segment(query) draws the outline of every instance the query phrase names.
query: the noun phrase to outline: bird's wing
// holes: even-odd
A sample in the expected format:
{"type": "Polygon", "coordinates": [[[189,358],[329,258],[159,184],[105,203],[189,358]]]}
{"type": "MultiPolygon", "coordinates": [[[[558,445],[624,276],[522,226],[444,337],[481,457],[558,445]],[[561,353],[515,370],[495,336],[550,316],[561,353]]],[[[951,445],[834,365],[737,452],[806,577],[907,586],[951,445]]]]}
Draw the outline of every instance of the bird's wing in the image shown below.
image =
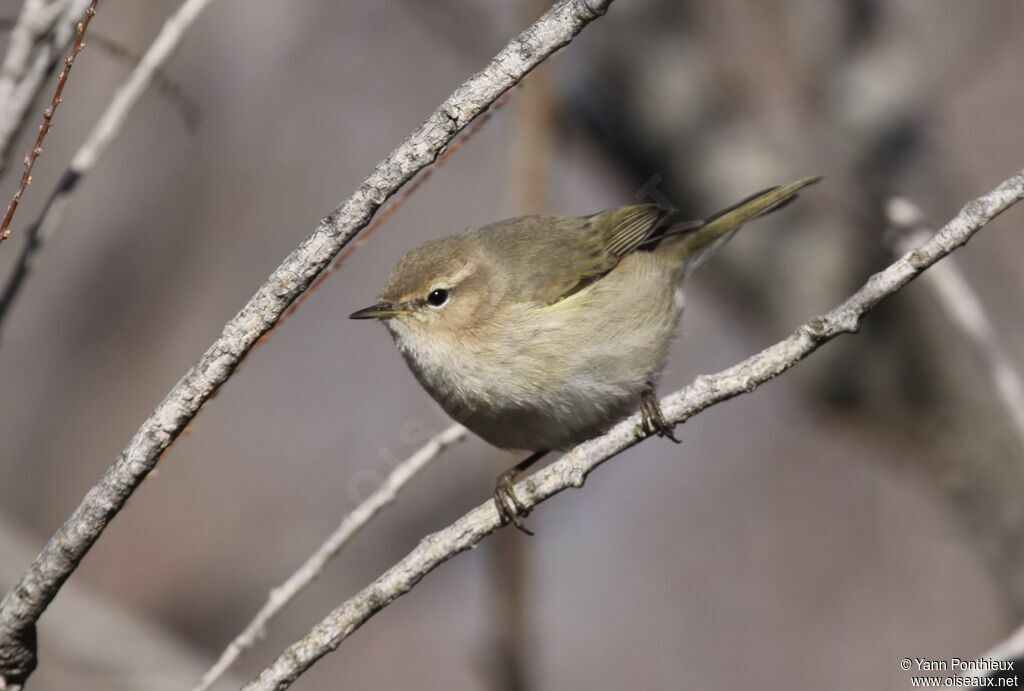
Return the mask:
{"type": "Polygon", "coordinates": [[[508,272],[509,288],[517,293],[521,301],[542,305],[550,305],[578,292],[614,269],[623,257],[639,248],[659,233],[671,211],[653,204],[643,204],[614,209],[590,216],[578,218],[547,216],[528,216],[485,227],[479,232],[491,235],[488,245],[496,249],[495,261],[501,262],[508,272]]]}
{"type": "Polygon", "coordinates": [[[638,248],[661,229],[665,220],[672,213],[669,209],[653,204],[642,204],[613,209],[588,217],[589,224],[602,248],[611,258],[620,259],[638,248]]]}

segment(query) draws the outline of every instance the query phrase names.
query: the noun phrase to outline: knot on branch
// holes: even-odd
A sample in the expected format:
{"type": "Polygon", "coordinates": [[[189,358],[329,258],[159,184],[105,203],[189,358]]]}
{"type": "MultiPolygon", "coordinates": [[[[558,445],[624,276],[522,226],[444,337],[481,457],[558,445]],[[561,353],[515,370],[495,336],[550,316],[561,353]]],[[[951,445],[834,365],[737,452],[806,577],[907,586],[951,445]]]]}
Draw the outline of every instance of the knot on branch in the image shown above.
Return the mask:
{"type": "Polygon", "coordinates": [[[930,266],[931,260],[927,253],[918,250],[914,250],[908,256],[908,261],[912,268],[917,271],[921,271],[930,266]]]}
{"type": "Polygon", "coordinates": [[[605,14],[610,4],[611,0],[577,0],[577,5],[587,14],[579,13],[582,16],[591,19],[601,16],[605,14]]]}
{"type": "Polygon", "coordinates": [[[577,488],[581,488],[584,486],[587,475],[587,469],[581,464],[573,464],[570,468],[566,476],[566,480],[570,486],[577,488]]]}
{"type": "Polygon", "coordinates": [[[699,375],[693,380],[692,387],[706,392],[707,395],[712,396],[716,395],[719,389],[720,378],[714,375],[699,375]]]}
{"type": "Polygon", "coordinates": [[[445,133],[454,134],[462,127],[460,114],[456,110],[456,105],[449,106],[440,108],[437,112],[437,124],[445,133]]]}
{"type": "Polygon", "coordinates": [[[840,312],[834,312],[826,315],[813,318],[804,324],[798,331],[806,336],[815,343],[822,343],[842,333],[856,333],[859,329],[860,315],[854,310],[847,310],[840,312]]]}
{"type": "Polygon", "coordinates": [[[803,333],[809,337],[812,341],[819,342],[826,340],[830,332],[828,321],[823,317],[815,317],[806,322],[802,329],[803,333]]]}
{"type": "Polygon", "coordinates": [[[0,645],[0,688],[23,684],[35,669],[37,665],[37,638],[35,625],[31,624],[21,632],[8,632],[2,638],[0,645]]]}
{"type": "Polygon", "coordinates": [[[982,199],[974,199],[966,204],[961,210],[959,215],[973,220],[983,218],[989,215],[985,204],[982,199]]]}

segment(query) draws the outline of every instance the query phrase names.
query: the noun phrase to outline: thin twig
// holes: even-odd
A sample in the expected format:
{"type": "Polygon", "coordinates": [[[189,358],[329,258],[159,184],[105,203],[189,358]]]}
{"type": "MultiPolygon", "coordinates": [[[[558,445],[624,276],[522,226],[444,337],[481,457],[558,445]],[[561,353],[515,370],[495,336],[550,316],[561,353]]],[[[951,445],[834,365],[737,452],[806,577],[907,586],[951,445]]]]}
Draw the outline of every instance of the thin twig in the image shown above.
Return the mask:
{"type": "Polygon", "coordinates": [[[337,528],[311,556],[281,585],[271,590],[267,601],[245,628],[226,648],[216,662],[193,687],[193,691],[207,691],[243,653],[261,640],[270,622],[297,596],[317,578],[344,547],[381,509],[394,501],[401,490],[424,468],[450,446],[464,439],[468,431],[458,423],[453,425],[436,435],[412,455],[394,467],[387,477],[373,493],[343,519],[337,528]]]}
{"type": "Polygon", "coordinates": [[[75,568],[173,441],[192,420],[205,402],[225,383],[258,339],[276,324],[284,312],[353,237],[367,225],[379,207],[445,150],[455,136],[501,95],[608,9],[613,0],[559,0],[541,19],[509,43],[487,66],[467,80],[404,142],[379,164],[353,195],[322,220],[311,236],[289,255],[235,317],[225,325],[223,332],[145,421],[105,475],[97,482],[0,604],[0,677],[17,684],[29,675],[35,664],[35,623],[75,568]]]}
{"type": "Polygon", "coordinates": [[[62,218],[82,180],[92,169],[97,161],[122,128],[131,110],[177,47],[188,29],[212,0],[186,0],[165,23],[160,32],[126,80],[120,87],[84,142],[75,154],[57,186],[47,202],[39,218],[29,229],[26,242],[0,297],[0,330],[25,282],[30,275],[36,254],[60,225],[62,218]]]}
{"type": "MultiPolygon", "coordinates": [[[[736,365],[717,374],[700,376],[690,385],[659,401],[666,419],[677,425],[712,405],[755,390],[759,386],[794,366],[827,342],[844,333],[856,333],[863,316],[884,299],[893,294],[933,264],[967,242],[971,236],[1012,205],[1024,199],[1024,169],[991,192],[967,204],[956,217],[923,244],[869,279],[862,288],[833,310],[801,325],[791,336],[736,365]]],[[[471,548],[502,525],[492,500],[485,502],[446,528],[424,538],[410,554],[328,615],[303,638],[285,650],[260,676],[244,687],[244,691],[268,691],[285,689],[324,655],[333,650],[376,613],[413,588],[426,574],[461,552],[471,548]]],[[[589,474],[607,460],[638,443],[647,437],[638,413],[619,423],[605,434],[578,446],[555,462],[515,485],[515,493],[527,509],[570,487],[581,487],[589,474]]]]}
{"type": "MultiPolygon", "coordinates": [[[[931,289],[951,322],[973,343],[985,362],[992,385],[1009,417],[1020,448],[1024,453],[1024,383],[1009,354],[1003,347],[994,326],[981,301],[955,261],[951,259],[930,271],[924,279],[924,284],[931,289]]],[[[909,200],[897,198],[889,201],[886,209],[887,217],[899,234],[894,243],[897,253],[904,253],[933,234],[926,226],[924,214],[909,200]]]]}
{"type": "Polygon", "coordinates": [[[24,125],[31,106],[59,58],[74,38],[78,21],[91,0],[26,0],[13,27],[6,55],[0,73],[0,173],[5,170],[9,145],[24,125]]]}
{"type": "Polygon", "coordinates": [[[24,193],[32,181],[31,175],[34,164],[43,151],[43,144],[50,129],[52,121],[57,109],[62,102],[62,94],[78,54],[85,48],[84,37],[95,14],[98,0],[92,0],[81,21],[77,24],[75,41],[70,54],[65,60],[64,66],[58,78],[57,85],[49,105],[43,112],[43,123],[40,127],[34,146],[24,160],[24,169],[19,185],[0,224],[0,244],[10,237],[10,223],[24,193]]]}

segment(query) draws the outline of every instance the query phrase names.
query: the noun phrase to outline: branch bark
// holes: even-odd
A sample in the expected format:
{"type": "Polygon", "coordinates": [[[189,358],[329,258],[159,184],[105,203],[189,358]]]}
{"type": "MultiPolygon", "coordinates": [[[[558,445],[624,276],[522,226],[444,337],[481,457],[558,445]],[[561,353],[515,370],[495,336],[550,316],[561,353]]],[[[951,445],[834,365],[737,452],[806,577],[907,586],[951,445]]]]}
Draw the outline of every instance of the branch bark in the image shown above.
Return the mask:
{"type": "Polygon", "coordinates": [[[90,490],[11,591],[0,601],[0,677],[9,684],[23,681],[35,666],[35,623],[108,524],[209,397],[226,382],[247,353],[352,238],[366,226],[378,208],[417,173],[432,163],[462,129],[541,62],[573,39],[585,26],[605,12],[613,0],[559,0],[545,15],[506,46],[485,68],[465,82],[367,177],[354,194],[323,219],[310,237],[288,256],[235,317],[226,324],[222,334],[165,397],[100,480],[90,490]]]}
{"type": "Polygon", "coordinates": [[[212,687],[240,656],[262,638],[268,625],[286,606],[317,578],[353,537],[381,510],[396,499],[399,492],[424,468],[450,446],[464,439],[468,432],[461,424],[454,424],[432,438],[413,454],[395,467],[380,486],[355,509],[346,516],[335,530],[307,560],[283,583],[271,591],[267,601],[246,627],[225,649],[217,661],[194,686],[192,691],[206,691],[212,687]]]}
{"type": "Polygon", "coordinates": [[[77,23],[89,5],[90,0],[26,0],[12,33],[6,56],[0,72],[0,173],[4,170],[12,140],[25,122],[29,110],[44,82],[74,37],[77,23]]]}
{"type": "MultiPolygon", "coordinates": [[[[665,419],[677,425],[713,405],[751,391],[784,372],[829,341],[845,333],[856,333],[863,316],[887,297],[895,293],[929,267],[965,243],[992,219],[1024,198],[1024,170],[1020,171],[989,193],[967,204],[953,219],[927,241],[866,281],[863,287],[836,308],[801,325],[792,335],[742,362],[717,374],[700,376],[692,384],[660,400],[665,419]]],[[[487,501],[444,529],[424,538],[410,554],[329,614],[303,638],[285,650],[260,676],[244,687],[244,691],[267,691],[285,689],[321,657],[333,650],[376,613],[413,588],[427,574],[452,557],[471,548],[502,525],[492,501],[487,501]]],[[[518,483],[515,488],[518,498],[528,509],[568,488],[582,486],[587,476],[602,463],[646,438],[637,413],[618,424],[602,436],[579,445],[552,464],[518,483]]]]}

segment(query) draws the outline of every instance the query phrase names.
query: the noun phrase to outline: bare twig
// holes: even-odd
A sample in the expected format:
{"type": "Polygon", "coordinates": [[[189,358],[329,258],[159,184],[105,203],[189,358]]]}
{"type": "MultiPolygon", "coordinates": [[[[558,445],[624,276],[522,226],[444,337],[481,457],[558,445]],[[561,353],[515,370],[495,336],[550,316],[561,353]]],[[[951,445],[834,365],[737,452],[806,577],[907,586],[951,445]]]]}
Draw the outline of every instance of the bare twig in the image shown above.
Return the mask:
{"type": "Polygon", "coordinates": [[[21,289],[31,272],[35,255],[57,228],[80,183],[122,128],[131,110],[180,42],[186,31],[212,0],[186,0],[165,23],[160,32],[127,79],[120,87],[88,136],[74,156],[35,224],[30,228],[26,242],[0,297],[0,329],[21,289]]]}
{"type": "Polygon", "coordinates": [[[5,169],[8,149],[14,136],[24,124],[31,105],[60,56],[74,38],[78,21],[91,0],[26,0],[12,31],[8,48],[0,74],[0,173],[5,169]]]}
{"type": "MultiPolygon", "coordinates": [[[[789,369],[827,342],[844,333],[856,333],[863,316],[884,299],[893,294],[933,264],[967,242],[983,226],[1024,197],[1024,169],[987,194],[967,204],[958,215],[924,243],[869,279],[866,284],[838,307],[801,325],[791,336],[736,365],[717,374],[700,376],[690,385],[659,401],[666,419],[677,425],[712,405],[755,390],[761,384],[789,369]]],[[[413,588],[428,573],[461,552],[471,548],[502,525],[493,502],[488,500],[446,528],[424,538],[410,554],[329,614],[302,639],[285,650],[275,662],[245,687],[245,691],[266,691],[284,689],[323,656],[333,650],[376,613],[413,588]]],[[[579,445],[552,464],[517,484],[514,491],[527,509],[568,488],[582,486],[587,476],[602,463],[646,438],[638,413],[624,420],[602,436],[579,445]]]]}
{"type": "Polygon", "coordinates": [[[271,591],[267,601],[245,628],[226,648],[216,662],[193,687],[193,691],[207,691],[243,653],[261,640],[268,625],[290,602],[316,579],[354,536],[383,508],[394,501],[406,484],[447,448],[465,438],[468,430],[458,424],[454,424],[435,436],[408,458],[398,464],[376,490],[355,509],[347,515],[322,545],[283,583],[271,591]]]}
{"type": "Polygon", "coordinates": [[[18,187],[0,223],[0,244],[10,237],[10,223],[24,193],[32,181],[31,173],[35,162],[43,151],[43,144],[51,126],[52,121],[57,109],[62,102],[62,92],[78,55],[85,47],[84,38],[92,19],[95,15],[98,0],[92,0],[81,21],[77,24],[75,40],[70,54],[65,60],[64,66],[58,78],[56,87],[50,103],[43,112],[43,123],[40,127],[34,146],[24,160],[24,170],[18,187]]]}
{"type": "Polygon", "coordinates": [[[588,24],[606,11],[613,0],[559,0],[541,19],[509,43],[486,67],[466,81],[404,142],[379,164],[353,195],[322,220],[312,235],[290,254],[235,317],[226,324],[222,334],[166,396],[100,480],[91,489],[12,590],[0,601],[0,676],[9,683],[24,680],[35,666],[35,623],[57,592],[164,452],[206,402],[230,376],[258,339],[275,325],[287,308],[358,232],[368,224],[376,210],[422,169],[431,164],[464,127],[545,59],[574,38],[588,24]]]}
{"type": "MultiPolygon", "coordinates": [[[[1011,358],[1002,345],[995,328],[982,303],[955,261],[950,259],[926,274],[924,282],[932,291],[950,320],[976,347],[986,364],[991,382],[1010,419],[1020,447],[1024,452],[1024,384],[1018,371],[1011,358]]],[[[904,253],[930,236],[923,213],[907,199],[895,198],[888,203],[886,211],[889,220],[900,233],[894,244],[897,252],[904,253]]]]}

